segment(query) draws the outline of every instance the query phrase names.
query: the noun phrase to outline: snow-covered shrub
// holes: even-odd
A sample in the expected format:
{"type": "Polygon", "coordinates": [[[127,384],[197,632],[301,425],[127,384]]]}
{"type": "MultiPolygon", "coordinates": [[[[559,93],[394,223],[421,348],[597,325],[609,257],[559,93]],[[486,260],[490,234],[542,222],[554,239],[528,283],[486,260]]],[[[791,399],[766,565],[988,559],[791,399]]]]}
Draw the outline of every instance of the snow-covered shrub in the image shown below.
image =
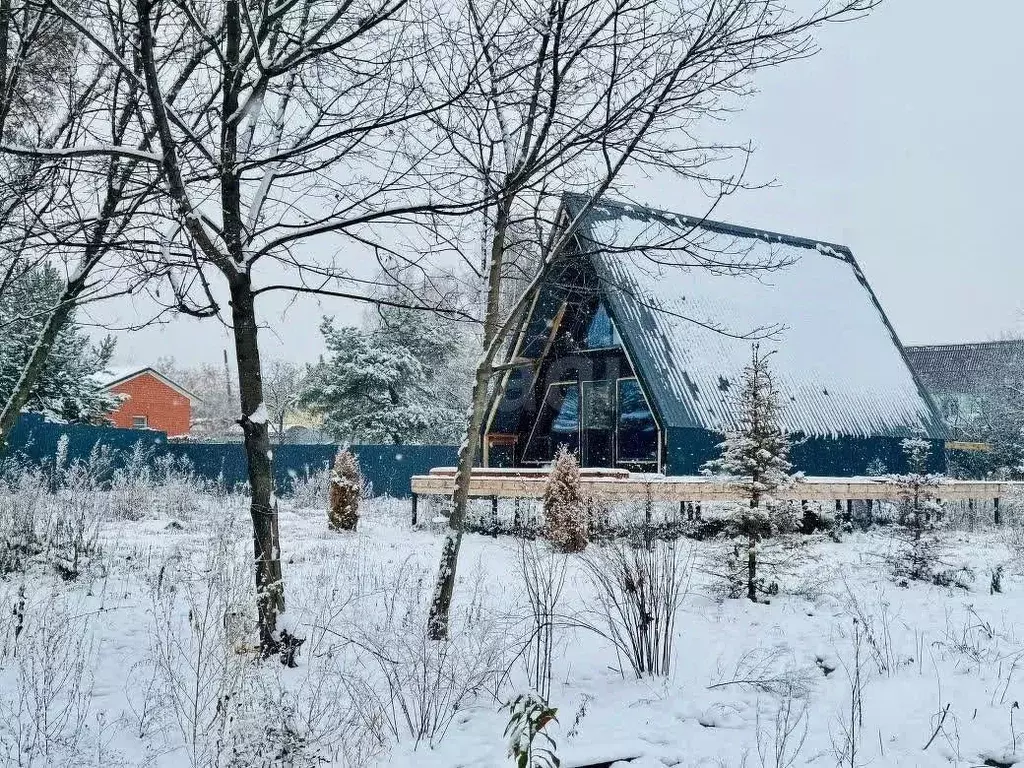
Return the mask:
{"type": "Polygon", "coordinates": [[[150,464],[154,452],[138,441],[127,455],[123,466],[115,470],[110,485],[110,513],[113,519],[137,521],[152,513],[153,499],[153,481],[150,464]]]}
{"type": "Polygon", "coordinates": [[[0,485],[0,575],[25,571],[34,563],[51,567],[65,580],[75,580],[99,553],[98,536],[98,517],[95,509],[96,491],[63,491],[57,496],[47,493],[48,480],[40,470],[25,468],[17,475],[10,475],[0,485]]]}
{"type": "Polygon", "coordinates": [[[517,768],[558,768],[560,763],[556,755],[556,742],[544,728],[551,722],[557,722],[557,709],[549,706],[545,698],[538,694],[531,692],[516,696],[503,707],[509,712],[509,720],[503,735],[508,739],[508,754],[517,768]]]}
{"type": "Polygon", "coordinates": [[[809,706],[806,700],[798,698],[790,691],[781,698],[770,720],[766,723],[762,721],[762,709],[758,706],[757,717],[756,746],[759,759],[763,768],[790,768],[795,765],[805,745],[809,730],[809,706]]]}
{"type": "Polygon", "coordinates": [[[486,691],[494,698],[509,666],[511,642],[497,618],[484,609],[487,595],[479,589],[451,614],[446,639],[432,640],[428,634],[427,585],[432,583],[433,572],[407,561],[397,568],[391,567],[376,574],[361,577],[372,581],[352,606],[351,627],[344,633],[354,641],[354,657],[344,681],[366,727],[377,732],[381,744],[409,738],[415,746],[438,743],[460,712],[486,691]]]}
{"type": "Polygon", "coordinates": [[[164,563],[151,587],[151,662],[161,685],[166,719],[175,726],[191,766],[221,765],[229,756],[232,743],[232,727],[258,663],[248,644],[233,644],[230,627],[234,621],[244,621],[248,614],[243,607],[252,602],[249,592],[251,565],[235,544],[238,532],[231,529],[232,522],[227,520],[217,526],[199,562],[192,562],[185,553],[176,555],[164,563]]]}
{"type": "Polygon", "coordinates": [[[843,531],[843,523],[832,502],[807,501],[802,504],[798,515],[793,502],[779,505],[789,512],[791,522],[783,523],[783,528],[787,527],[791,530],[797,530],[806,535],[817,533],[825,533],[838,542],[843,531]]]}
{"type": "Polygon", "coordinates": [[[94,444],[89,453],[84,459],[68,460],[69,438],[64,433],[58,440],[57,448],[54,458],[48,465],[50,476],[50,488],[54,493],[65,492],[72,497],[100,489],[111,479],[117,459],[117,453],[111,448],[100,443],[94,444]]]}
{"type": "Polygon", "coordinates": [[[801,699],[807,697],[815,687],[818,670],[805,663],[801,665],[790,646],[784,643],[773,645],[757,645],[741,653],[730,667],[720,667],[709,689],[735,687],[782,699],[789,697],[801,699]]]}
{"type": "Polygon", "coordinates": [[[14,624],[0,648],[0,759],[4,765],[31,766],[84,765],[89,733],[89,705],[92,688],[92,671],[97,662],[90,612],[71,598],[56,592],[37,592],[26,599],[23,588],[19,594],[14,624]]]}
{"type": "Polygon", "coordinates": [[[28,561],[42,553],[45,549],[42,521],[47,513],[45,507],[46,480],[39,472],[26,469],[18,474],[13,469],[0,486],[0,576],[25,570],[28,561]]]}
{"type": "Polygon", "coordinates": [[[556,628],[558,621],[558,608],[566,580],[567,558],[545,542],[523,539],[520,542],[520,564],[529,610],[530,631],[523,656],[530,685],[546,700],[550,697],[553,658],[555,654],[556,628]]]}
{"type": "Polygon", "coordinates": [[[626,657],[637,679],[648,675],[668,676],[671,666],[676,614],[686,595],[689,584],[693,553],[692,546],[684,540],[668,541],[653,541],[645,546],[624,538],[593,548],[582,560],[596,594],[596,607],[592,613],[595,619],[585,625],[610,642],[617,651],[626,657]]]}
{"type": "Polygon", "coordinates": [[[867,465],[865,474],[870,477],[880,477],[888,474],[888,469],[885,463],[880,457],[876,457],[867,465]]]}
{"type": "Polygon", "coordinates": [[[330,489],[328,523],[331,530],[355,530],[358,523],[358,514],[362,491],[362,478],[357,458],[346,447],[337,454],[330,478],[330,489]]]}
{"type": "Polygon", "coordinates": [[[772,493],[789,482],[791,465],[788,460],[789,438],[780,422],[781,402],[768,362],[769,355],[761,355],[757,344],[752,346],[752,360],[743,373],[743,385],[736,404],[739,415],[739,427],[726,433],[726,439],[720,444],[721,456],[707,463],[704,472],[723,475],[739,484],[745,491],[746,501],[728,506],[729,534],[746,541],[746,593],[750,601],[756,601],[761,582],[757,572],[757,543],[772,535],[782,520],[788,520],[788,514],[780,518],[780,510],[787,509],[773,502],[772,493]]]}
{"type": "Polygon", "coordinates": [[[586,548],[588,541],[587,518],[587,502],[582,496],[579,465],[575,455],[564,445],[559,447],[545,488],[543,503],[545,520],[544,536],[560,551],[568,553],[579,552],[586,548]]]}
{"type": "Polygon", "coordinates": [[[322,465],[314,469],[307,466],[302,474],[295,473],[291,478],[290,500],[293,507],[297,509],[319,508],[325,498],[329,498],[332,469],[328,466],[322,465]]]}
{"type": "Polygon", "coordinates": [[[840,662],[844,668],[849,686],[848,700],[841,708],[832,733],[832,751],[837,764],[841,768],[857,768],[862,765],[861,746],[863,741],[864,693],[868,679],[864,629],[857,618],[852,620],[851,647],[850,652],[840,657],[840,662]]]}
{"type": "MultiPolygon", "coordinates": [[[[227,768],[248,768],[252,766],[272,766],[284,768],[317,768],[323,765],[347,765],[336,752],[323,743],[318,743],[315,735],[308,730],[308,722],[304,716],[309,714],[308,703],[300,697],[309,690],[291,691],[272,668],[246,677],[242,689],[235,693],[236,700],[227,722],[227,747],[224,763],[227,768]]],[[[319,699],[316,703],[321,709],[327,703],[319,699]]],[[[345,709],[339,701],[334,708],[345,709]]]]}
{"type": "Polygon", "coordinates": [[[873,595],[859,593],[844,577],[844,586],[841,601],[847,614],[856,622],[857,634],[854,638],[854,644],[864,643],[879,675],[890,677],[897,675],[902,668],[912,663],[915,654],[904,648],[898,647],[895,629],[905,623],[901,614],[889,601],[880,589],[873,595]]]}
{"type": "Polygon", "coordinates": [[[187,457],[178,457],[172,454],[163,454],[153,458],[151,476],[154,487],[153,500],[153,510],[158,516],[186,520],[190,520],[204,508],[203,494],[210,490],[210,482],[197,474],[193,465],[187,457]]]}

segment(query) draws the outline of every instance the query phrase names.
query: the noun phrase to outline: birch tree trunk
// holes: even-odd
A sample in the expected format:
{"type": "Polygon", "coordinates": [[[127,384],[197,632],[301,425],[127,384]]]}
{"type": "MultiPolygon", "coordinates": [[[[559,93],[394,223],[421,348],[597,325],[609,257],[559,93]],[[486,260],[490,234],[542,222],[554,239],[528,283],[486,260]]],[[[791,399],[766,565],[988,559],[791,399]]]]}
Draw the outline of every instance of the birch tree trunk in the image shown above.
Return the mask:
{"type": "Polygon", "coordinates": [[[473,465],[480,445],[493,359],[496,352],[500,320],[501,279],[511,199],[503,199],[497,209],[487,279],[487,291],[484,324],[483,352],[476,368],[466,433],[459,452],[448,533],[443,546],[439,570],[428,621],[428,634],[431,639],[438,640],[447,637],[450,611],[463,532],[473,465]]]}
{"type": "Polygon", "coordinates": [[[471,473],[476,453],[480,444],[480,437],[486,405],[490,375],[490,357],[485,353],[476,369],[472,398],[466,434],[460,448],[453,495],[453,505],[449,523],[449,529],[443,547],[439,571],[430,610],[428,629],[430,639],[439,640],[447,637],[450,609],[454,588],[459,551],[461,546],[471,473]]]}

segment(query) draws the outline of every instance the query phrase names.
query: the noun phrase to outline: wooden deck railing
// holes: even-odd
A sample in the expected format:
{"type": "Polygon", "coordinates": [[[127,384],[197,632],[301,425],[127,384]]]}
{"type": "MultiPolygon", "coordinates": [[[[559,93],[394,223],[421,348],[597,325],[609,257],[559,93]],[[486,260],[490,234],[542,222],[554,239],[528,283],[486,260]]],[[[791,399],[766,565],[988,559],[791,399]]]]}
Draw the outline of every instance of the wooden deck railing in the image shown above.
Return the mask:
{"type": "MultiPolygon", "coordinates": [[[[585,494],[609,500],[647,498],[657,501],[716,501],[743,500],[746,496],[742,485],[711,477],[641,475],[628,473],[624,470],[596,470],[582,469],[581,486],[585,494]]],[[[900,486],[881,478],[847,478],[805,477],[774,494],[777,498],[789,500],[896,500],[900,493],[900,486]]],[[[469,492],[470,497],[542,498],[548,475],[548,470],[518,469],[508,470],[474,469],[469,492]]],[[[1024,483],[1014,482],[944,480],[936,489],[937,495],[944,500],[992,499],[1006,496],[1015,489],[1024,489],[1024,483]]],[[[454,468],[437,468],[426,475],[412,476],[412,492],[418,495],[451,495],[454,487],[454,468]]]]}
{"type": "MultiPolygon", "coordinates": [[[[662,502],[694,502],[739,501],[747,497],[742,485],[711,477],[669,476],[634,474],[619,469],[581,469],[581,484],[583,495],[607,501],[646,499],[662,502]]],[[[834,501],[838,502],[896,500],[900,497],[901,487],[883,478],[848,478],[806,477],[775,493],[775,498],[797,501],[834,501]]],[[[469,497],[499,499],[538,499],[543,497],[549,471],[542,469],[501,469],[475,468],[473,472],[469,492],[469,497]]],[[[1024,482],[1015,482],[943,480],[933,491],[943,501],[969,501],[990,500],[994,502],[996,523],[999,521],[999,500],[1016,491],[1024,490],[1024,482]]],[[[436,468],[427,475],[413,476],[411,482],[414,521],[418,496],[452,496],[455,472],[454,468],[436,468]]]]}

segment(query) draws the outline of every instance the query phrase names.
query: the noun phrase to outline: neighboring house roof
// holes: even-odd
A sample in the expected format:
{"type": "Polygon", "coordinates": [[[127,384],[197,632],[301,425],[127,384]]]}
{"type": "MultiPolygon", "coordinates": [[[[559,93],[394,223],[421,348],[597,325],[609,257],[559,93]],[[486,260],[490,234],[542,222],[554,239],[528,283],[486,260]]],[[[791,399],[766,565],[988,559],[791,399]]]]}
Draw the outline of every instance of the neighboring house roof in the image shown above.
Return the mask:
{"type": "MultiPolygon", "coordinates": [[[[762,350],[776,350],[770,362],[783,398],[782,419],[787,430],[810,436],[906,436],[919,433],[942,439],[947,431],[932,401],[911,370],[900,343],[848,247],[601,200],[586,216],[579,231],[579,242],[595,268],[606,302],[626,347],[666,427],[699,427],[720,432],[738,425],[737,394],[744,368],[751,360],[751,332],[777,328],[778,333],[761,341],[762,350]],[[738,265],[740,269],[693,267],[695,257],[738,265]],[[787,263],[778,269],[749,272],[743,267],[768,262],[787,263]]],[[[576,217],[587,198],[568,194],[563,202],[568,216],[576,217]]]]}
{"type": "Polygon", "coordinates": [[[179,384],[170,379],[152,367],[147,366],[126,368],[108,367],[99,379],[103,389],[107,390],[136,378],[144,374],[149,374],[191,401],[197,401],[202,399],[179,384]]]}
{"type": "Polygon", "coordinates": [[[1000,382],[1008,377],[1019,378],[1024,369],[1024,340],[1005,340],[988,342],[916,346],[905,347],[911,364],[924,386],[934,395],[980,395],[994,383],[1000,382]]]}

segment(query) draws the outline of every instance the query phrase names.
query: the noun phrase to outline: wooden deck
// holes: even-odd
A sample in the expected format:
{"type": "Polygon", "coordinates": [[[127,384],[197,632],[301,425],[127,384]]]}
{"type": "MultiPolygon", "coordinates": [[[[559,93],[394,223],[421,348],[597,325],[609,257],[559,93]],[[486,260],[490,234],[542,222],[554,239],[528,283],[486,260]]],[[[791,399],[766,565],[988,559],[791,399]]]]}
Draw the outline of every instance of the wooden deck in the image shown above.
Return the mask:
{"type": "MultiPolygon", "coordinates": [[[[653,475],[630,474],[624,470],[596,470],[582,469],[581,484],[584,495],[609,501],[648,498],[654,501],[738,501],[747,497],[741,485],[706,477],[668,477],[653,475]]],[[[900,487],[883,479],[807,477],[774,494],[776,498],[797,501],[852,500],[894,500],[899,498],[900,487]]],[[[474,469],[469,492],[470,497],[542,499],[549,470],[519,469],[503,470],[474,469]]],[[[948,480],[941,483],[936,490],[936,495],[943,500],[996,500],[1024,487],[1022,482],[961,481],[948,480]]],[[[453,492],[455,470],[451,468],[436,468],[428,475],[412,476],[411,486],[414,496],[450,496],[453,492]]]]}

